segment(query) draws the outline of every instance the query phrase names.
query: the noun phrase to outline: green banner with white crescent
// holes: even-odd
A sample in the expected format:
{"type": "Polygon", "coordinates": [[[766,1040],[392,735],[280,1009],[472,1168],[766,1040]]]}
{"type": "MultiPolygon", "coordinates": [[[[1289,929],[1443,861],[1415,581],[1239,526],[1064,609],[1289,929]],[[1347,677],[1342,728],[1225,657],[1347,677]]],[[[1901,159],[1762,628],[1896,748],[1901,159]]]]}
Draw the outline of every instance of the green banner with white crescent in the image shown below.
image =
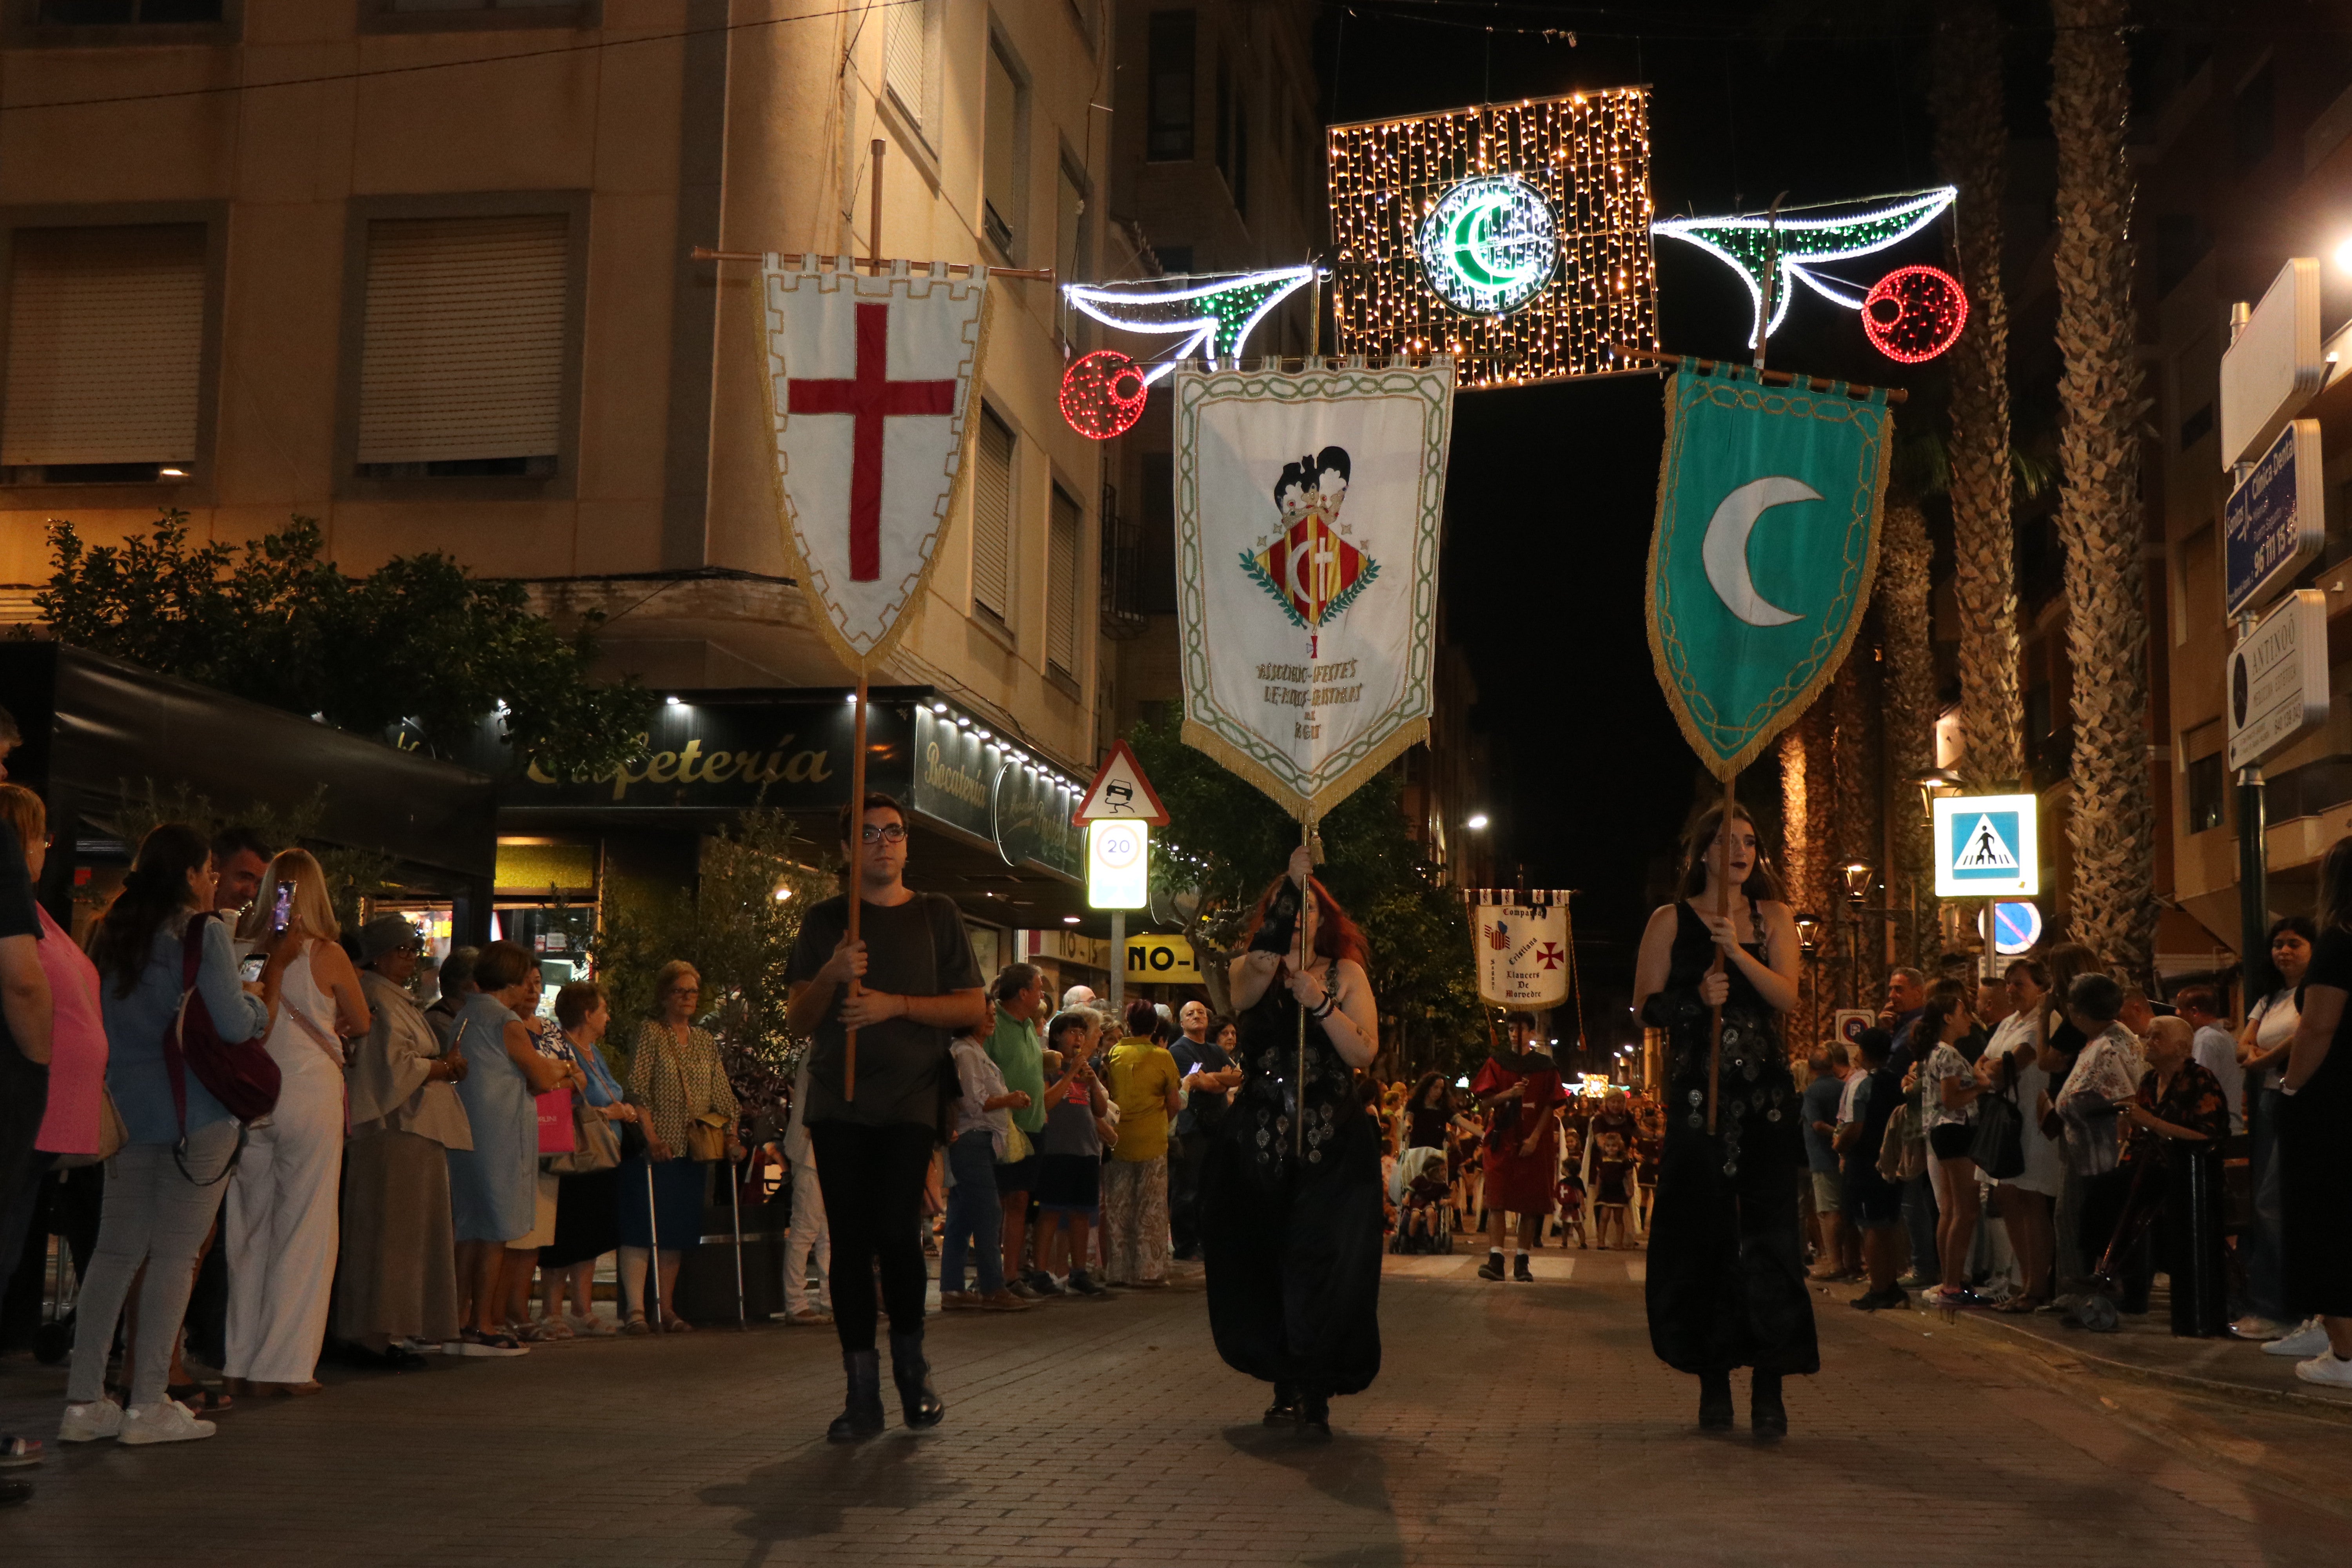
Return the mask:
{"type": "Polygon", "coordinates": [[[1874,574],[1879,519],[1891,449],[1892,422],[1882,388],[1865,400],[1845,395],[1843,384],[1827,394],[1759,384],[1753,373],[1728,366],[1703,375],[1686,359],[1666,387],[1666,435],[1648,579],[1648,630],[1658,678],[1685,736],[1716,777],[1728,780],[1757,756],[1836,673],[1861,621],[1874,574]]]}

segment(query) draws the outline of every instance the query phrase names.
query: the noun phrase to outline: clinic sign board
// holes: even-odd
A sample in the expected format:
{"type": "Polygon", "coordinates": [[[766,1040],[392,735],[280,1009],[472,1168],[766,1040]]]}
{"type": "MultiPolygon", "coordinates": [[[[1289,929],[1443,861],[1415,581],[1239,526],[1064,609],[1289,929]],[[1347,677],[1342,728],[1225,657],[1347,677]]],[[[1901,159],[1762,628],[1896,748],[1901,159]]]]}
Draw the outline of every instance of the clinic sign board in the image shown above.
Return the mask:
{"type": "Polygon", "coordinates": [[[2319,422],[2298,418],[2288,425],[2227,499],[2224,520],[2225,602],[2229,617],[2262,608],[2274,594],[2323,552],[2325,533],[2325,488],[2319,422]]]}
{"type": "Polygon", "coordinates": [[[2326,594],[2318,589],[2296,590],[2240,641],[2230,652],[2227,691],[2227,761],[2231,770],[2252,766],[2326,723],[2329,704],[2326,594]]]}
{"type": "Polygon", "coordinates": [[[2029,899],[2039,893],[2037,798],[2032,795],[1938,796],[1934,803],[1933,831],[1937,895],[1940,898],[2029,899]]]}

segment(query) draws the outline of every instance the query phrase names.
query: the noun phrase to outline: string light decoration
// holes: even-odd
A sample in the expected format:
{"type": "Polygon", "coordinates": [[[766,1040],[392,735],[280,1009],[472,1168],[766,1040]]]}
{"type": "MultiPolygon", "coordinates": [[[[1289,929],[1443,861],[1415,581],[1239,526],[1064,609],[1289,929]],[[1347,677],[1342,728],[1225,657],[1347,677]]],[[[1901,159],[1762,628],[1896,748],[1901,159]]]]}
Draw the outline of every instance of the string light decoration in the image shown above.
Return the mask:
{"type": "MultiPolygon", "coordinates": [[[[1751,297],[1751,321],[1763,317],[1764,279],[1778,268],[1772,315],[1761,327],[1765,337],[1780,329],[1798,282],[1846,309],[1861,309],[1865,296],[1861,287],[1815,269],[1822,264],[1875,253],[1903,241],[1932,223],[1957,198],[1956,187],[1946,186],[1922,192],[1765,214],[1662,220],[1652,225],[1654,233],[1694,245],[1726,263],[1740,279],[1751,297]]],[[[1756,331],[1752,325],[1748,346],[1756,347],[1756,331]]]]}
{"type": "Polygon", "coordinates": [[[1627,372],[1611,352],[1612,343],[1657,346],[1646,88],[1626,87],[1332,127],[1328,132],[1337,349],[1344,355],[1451,354],[1462,390],[1627,372]],[[1522,190],[1544,211],[1555,257],[1523,297],[1513,300],[1525,264],[1541,250],[1522,190]],[[1441,212],[1472,214],[1466,225],[1432,224],[1441,212]],[[1479,283],[1477,271],[1514,280],[1510,289],[1479,283]],[[1423,235],[1438,237],[1433,254],[1424,254],[1423,235]]]}
{"type": "Polygon", "coordinates": [[[1312,267],[1303,266],[1255,273],[1169,277],[1129,284],[1065,285],[1060,292],[1068,306],[1101,323],[1130,331],[1183,337],[1172,353],[1142,368],[1146,386],[1171,372],[1178,361],[1193,357],[1232,358],[1263,319],[1316,274],[1312,267]]]}
{"type": "Polygon", "coordinates": [[[1144,370],[1129,356],[1113,350],[1101,350],[1086,355],[1068,366],[1061,384],[1058,405],[1066,421],[1074,431],[1091,439],[1107,440],[1124,433],[1140,418],[1148,401],[1149,384],[1144,370]]]}
{"type": "Polygon", "coordinates": [[[1860,311],[1865,335],[1882,353],[1901,363],[1919,363],[1940,355],[1955,344],[1969,318],[1966,292],[1955,278],[1931,266],[1908,266],[1886,274],[1866,295],[1860,311]]]}

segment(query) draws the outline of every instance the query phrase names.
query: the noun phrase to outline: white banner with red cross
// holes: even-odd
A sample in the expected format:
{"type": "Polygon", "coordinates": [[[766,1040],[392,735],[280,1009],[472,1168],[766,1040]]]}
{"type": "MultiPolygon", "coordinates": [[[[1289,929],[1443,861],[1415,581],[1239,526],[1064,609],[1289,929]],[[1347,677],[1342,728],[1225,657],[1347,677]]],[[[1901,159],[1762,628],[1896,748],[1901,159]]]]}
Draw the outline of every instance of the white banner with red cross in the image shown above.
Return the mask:
{"type": "Polygon", "coordinates": [[[1454,368],[1443,359],[1426,364],[1281,371],[1264,368],[1181,369],[1174,378],[1178,604],[1186,741],[1266,792],[1296,817],[1316,819],[1426,732],[1432,708],[1440,523],[1450,426],[1454,368]]]}
{"type": "Polygon", "coordinates": [[[866,669],[889,651],[921,594],[957,500],[966,463],[969,401],[981,369],[987,318],[985,269],[953,279],[943,262],[918,268],[898,260],[881,276],[820,268],[813,255],[791,269],[771,254],[761,272],[761,326],[774,462],[787,550],[828,641],[853,668],[866,669]]]}

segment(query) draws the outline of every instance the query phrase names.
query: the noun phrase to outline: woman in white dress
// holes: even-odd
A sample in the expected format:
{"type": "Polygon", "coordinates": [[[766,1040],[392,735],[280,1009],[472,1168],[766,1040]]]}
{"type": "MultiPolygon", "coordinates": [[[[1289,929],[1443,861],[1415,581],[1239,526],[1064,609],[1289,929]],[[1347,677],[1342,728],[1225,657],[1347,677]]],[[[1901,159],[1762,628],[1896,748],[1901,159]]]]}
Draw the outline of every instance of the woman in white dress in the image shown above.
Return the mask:
{"type": "Polygon", "coordinates": [[[2013,1097],[2021,1115],[2024,1168],[2015,1176],[1997,1182],[1995,1202],[2022,1276],[2021,1290],[1997,1310],[2013,1313],[2030,1312],[2051,1300],[2056,1242],[2052,1208],[2064,1184],[2061,1145],[2042,1132],[2039,1106],[2053,1086],[2040,1058],[2044,1021],[2050,1007],[2047,969],[2037,960],[2021,958],[2009,964],[2005,980],[2013,1009],[1995,1032],[1979,1065],[1979,1078],[1990,1093],[2013,1097]]]}
{"type": "Polygon", "coordinates": [[[225,1372],[233,1392],[289,1394],[319,1392],[314,1374],[328,1322],[339,1243],[338,1192],[345,1129],[344,1048],[341,1037],[367,1035],[373,1023],[356,973],[339,942],[340,931],[318,861],[299,847],[276,856],[240,928],[240,938],[262,963],[261,984],[274,1020],[266,1045],[282,1077],[274,1113],[253,1126],[226,1194],[224,1235],[229,1282],[225,1372]]]}

